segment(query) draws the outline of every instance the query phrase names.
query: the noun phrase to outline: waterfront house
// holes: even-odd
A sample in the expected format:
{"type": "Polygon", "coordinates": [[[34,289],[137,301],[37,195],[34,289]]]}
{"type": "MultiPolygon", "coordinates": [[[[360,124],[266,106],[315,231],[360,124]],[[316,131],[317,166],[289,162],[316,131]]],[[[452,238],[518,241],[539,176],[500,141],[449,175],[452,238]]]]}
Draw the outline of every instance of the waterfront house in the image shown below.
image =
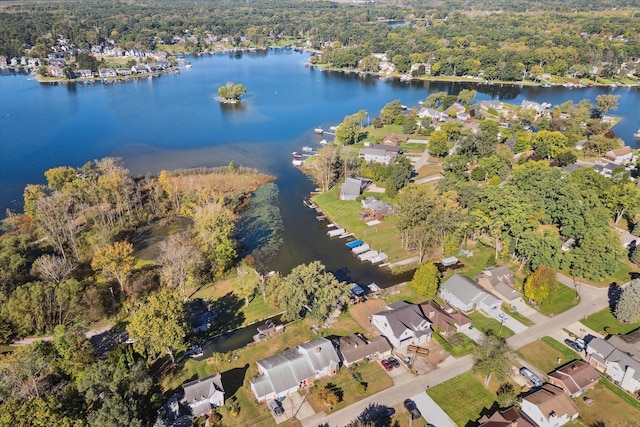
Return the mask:
{"type": "Polygon", "coordinates": [[[426,318],[418,305],[406,303],[402,301],[387,305],[387,310],[373,314],[371,318],[371,322],[381,334],[387,338],[394,348],[401,348],[411,345],[419,345],[429,341],[432,333],[431,322],[426,318]]]}
{"type": "Polygon", "coordinates": [[[633,393],[640,390],[640,329],[637,329],[625,335],[614,335],[605,340],[597,337],[593,337],[588,341],[586,351],[587,355],[586,358],[590,365],[609,376],[613,382],[617,383],[620,387],[629,392],[633,393]]]}
{"type": "Polygon", "coordinates": [[[380,359],[385,358],[391,355],[392,347],[384,336],[378,336],[369,340],[359,333],[355,333],[334,340],[334,345],[338,352],[342,364],[346,367],[359,362],[365,359],[380,359]]]}
{"type": "Polygon", "coordinates": [[[576,419],[579,414],[578,409],[569,396],[562,389],[550,384],[544,384],[543,386],[530,393],[522,398],[521,407],[522,412],[539,427],[558,427],[576,419]]]}
{"type": "Polygon", "coordinates": [[[99,77],[102,78],[116,77],[117,75],[117,73],[115,69],[111,68],[102,68],[100,69],[99,70],[99,77]]]}
{"type": "Polygon", "coordinates": [[[55,77],[60,78],[64,76],[63,69],[62,67],[51,65],[47,67],[47,75],[51,77],[55,77]]]}
{"type": "Polygon", "coordinates": [[[326,376],[335,375],[339,368],[340,359],[331,341],[324,338],[319,338],[291,349],[287,349],[280,353],[257,361],[256,363],[261,376],[250,381],[251,389],[258,401],[262,401],[281,398],[295,392],[299,389],[312,385],[315,380],[326,376]]]}
{"type": "Polygon", "coordinates": [[[538,115],[543,113],[545,109],[545,106],[539,103],[531,101],[525,100],[524,99],[521,103],[521,108],[525,110],[531,110],[537,114],[538,115]]]}
{"type": "Polygon", "coordinates": [[[147,71],[147,69],[145,65],[141,64],[136,64],[131,67],[131,71],[134,73],[138,74],[139,73],[146,73],[147,71]]]}
{"type": "Polygon", "coordinates": [[[187,307],[187,316],[195,333],[201,332],[205,332],[210,329],[212,325],[216,323],[218,315],[217,311],[208,303],[201,299],[195,299],[190,301],[187,307]]]}
{"type": "Polygon", "coordinates": [[[521,293],[517,291],[514,287],[517,283],[515,279],[512,271],[505,266],[494,266],[484,269],[476,278],[476,282],[483,288],[512,306],[519,304],[524,304],[521,293]]]}
{"type": "Polygon", "coordinates": [[[403,136],[399,135],[395,133],[391,133],[383,138],[382,141],[382,145],[390,146],[395,147],[399,146],[401,142],[406,142],[407,138],[403,136]]]}
{"type": "Polygon", "coordinates": [[[340,200],[356,200],[360,195],[362,191],[371,182],[365,179],[359,178],[346,178],[344,183],[341,185],[340,196],[340,200]]]}
{"type": "Polygon", "coordinates": [[[618,165],[626,164],[632,161],[633,157],[633,152],[631,148],[627,146],[620,148],[616,149],[606,152],[604,156],[606,160],[608,160],[618,165]]]}
{"type": "Polygon", "coordinates": [[[479,105],[481,109],[487,111],[485,110],[493,109],[497,111],[503,110],[504,106],[504,105],[501,101],[497,100],[484,100],[479,102],[479,105]]]}
{"type": "Polygon", "coordinates": [[[128,76],[132,75],[132,69],[128,68],[116,68],[116,73],[119,75],[124,76],[128,76]]]}
{"type": "Polygon", "coordinates": [[[399,154],[399,149],[396,147],[381,145],[371,145],[371,146],[360,149],[359,153],[359,157],[367,162],[379,163],[388,165],[393,163],[399,154]]]}
{"type": "Polygon", "coordinates": [[[562,389],[573,398],[574,398],[584,393],[588,390],[593,389],[600,379],[599,373],[588,363],[579,359],[557,369],[549,375],[548,382],[562,389]]]}
{"type": "Polygon", "coordinates": [[[440,294],[442,298],[454,307],[459,309],[466,313],[472,311],[475,307],[490,314],[501,306],[501,300],[488,293],[474,281],[466,277],[459,274],[454,274],[442,284],[440,294]]]}
{"type": "Polygon", "coordinates": [[[76,78],[92,78],[93,76],[93,72],[89,69],[77,69],[75,73],[76,78]]]}
{"type": "Polygon", "coordinates": [[[190,410],[191,417],[198,417],[210,413],[213,408],[224,406],[224,390],[220,373],[211,376],[183,384],[183,388],[184,396],[181,401],[183,405],[187,406],[190,410]]]}
{"type": "Polygon", "coordinates": [[[364,210],[368,213],[374,216],[384,216],[393,214],[394,212],[393,206],[388,203],[382,201],[372,196],[368,196],[361,201],[361,205],[364,210]]]}
{"type": "Polygon", "coordinates": [[[428,319],[431,324],[431,328],[438,331],[444,337],[454,334],[460,331],[471,324],[471,319],[459,311],[455,311],[451,310],[451,313],[447,312],[447,309],[441,306],[433,300],[428,301],[420,304],[420,308],[425,318],[428,319]]]}

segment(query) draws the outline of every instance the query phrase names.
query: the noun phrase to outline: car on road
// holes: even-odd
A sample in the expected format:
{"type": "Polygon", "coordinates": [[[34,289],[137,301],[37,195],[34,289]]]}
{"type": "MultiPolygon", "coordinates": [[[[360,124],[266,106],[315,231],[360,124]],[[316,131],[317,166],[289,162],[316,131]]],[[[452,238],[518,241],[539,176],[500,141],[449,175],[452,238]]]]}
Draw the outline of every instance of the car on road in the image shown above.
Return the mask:
{"type": "Polygon", "coordinates": [[[389,357],[387,360],[394,368],[398,368],[400,367],[400,363],[397,359],[393,357],[389,357]]]}
{"type": "Polygon", "coordinates": [[[393,365],[390,363],[385,359],[384,359],[380,362],[382,366],[383,366],[386,371],[390,371],[393,369],[393,365]]]}
{"type": "Polygon", "coordinates": [[[271,402],[270,400],[269,406],[275,415],[278,416],[284,414],[284,410],[281,405],[279,401],[273,400],[271,402]]]}
{"type": "Polygon", "coordinates": [[[411,416],[412,419],[417,419],[421,417],[421,414],[415,402],[411,399],[407,399],[404,401],[404,405],[407,410],[411,416]]]}
{"type": "Polygon", "coordinates": [[[498,313],[496,316],[498,320],[504,323],[505,322],[509,320],[509,319],[506,315],[502,313],[498,313]]]}

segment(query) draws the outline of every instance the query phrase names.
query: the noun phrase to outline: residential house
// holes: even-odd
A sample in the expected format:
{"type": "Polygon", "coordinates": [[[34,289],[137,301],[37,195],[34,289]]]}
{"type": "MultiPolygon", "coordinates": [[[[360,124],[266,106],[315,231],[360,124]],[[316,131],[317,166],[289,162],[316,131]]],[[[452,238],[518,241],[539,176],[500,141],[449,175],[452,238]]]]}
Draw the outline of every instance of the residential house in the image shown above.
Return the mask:
{"type": "Polygon", "coordinates": [[[132,75],[132,69],[128,68],[117,68],[116,71],[118,75],[127,76],[132,75]]]}
{"type": "Polygon", "coordinates": [[[640,237],[634,235],[625,230],[621,229],[617,227],[611,227],[619,234],[622,246],[629,250],[637,247],[640,243],[640,237]]]}
{"type": "Polygon", "coordinates": [[[62,78],[64,75],[63,68],[61,67],[51,65],[47,67],[47,74],[51,77],[55,77],[62,78]]]}
{"type": "Polygon", "coordinates": [[[102,68],[100,69],[99,70],[99,77],[102,78],[116,77],[117,75],[117,73],[115,69],[113,68],[102,68]]]}
{"type": "Polygon", "coordinates": [[[574,238],[569,238],[561,245],[561,249],[563,252],[567,252],[573,249],[575,249],[574,248],[576,244],[576,239],[574,238]]]}
{"type": "Polygon", "coordinates": [[[370,181],[365,179],[357,178],[346,178],[344,183],[341,185],[340,194],[340,200],[356,200],[360,195],[363,189],[368,185],[370,181]]]}
{"type": "Polygon", "coordinates": [[[455,117],[459,117],[460,114],[464,114],[465,112],[465,106],[457,102],[453,104],[447,109],[447,114],[452,114],[452,112],[455,112],[455,117]]]}
{"type": "Polygon", "coordinates": [[[342,364],[346,367],[366,359],[379,359],[387,357],[391,355],[392,347],[384,336],[378,336],[369,340],[361,334],[358,333],[338,338],[334,340],[334,345],[338,352],[342,364]]]}
{"type": "Polygon", "coordinates": [[[610,161],[618,165],[626,164],[631,162],[633,158],[633,150],[628,146],[624,146],[624,147],[608,151],[604,154],[605,159],[610,161]]]}
{"type": "Polygon", "coordinates": [[[76,78],[91,78],[93,77],[93,73],[92,70],[88,69],[79,69],[75,71],[76,78]]]}
{"type": "Polygon", "coordinates": [[[147,69],[145,65],[141,64],[136,64],[131,67],[131,71],[134,73],[146,73],[147,71],[147,69]]]}
{"type": "Polygon", "coordinates": [[[543,113],[545,109],[545,105],[536,102],[525,100],[523,100],[521,104],[521,108],[525,110],[531,110],[537,114],[538,115],[543,113]]]}
{"type": "Polygon", "coordinates": [[[388,203],[382,201],[372,196],[368,196],[361,201],[361,205],[363,209],[374,215],[380,215],[384,216],[388,215],[393,214],[394,211],[393,206],[388,203]]]}
{"type": "Polygon", "coordinates": [[[484,269],[476,278],[476,282],[487,291],[501,299],[508,304],[512,306],[519,304],[524,304],[522,293],[518,292],[514,287],[517,283],[515,279],[512,271],[505,266],[494,266],[484,269]]]}
{"type": "Polygon", "coordinates": [[[606,164],[596,163],[591,167],[597,172],[606,177],[611,177],[614,170],[619,167],[623,167],[622,166],[614,163],[608,162],[606,164]]]}
{"type": "Polygon", "coordinates": [[[204,332],[210,329],[213,324],[217,321],[218,314],[216,310],[211,307],[208,303],[201,299],[196,299],[189,302],[187,309],[187,316],[195,333],[204,332]]]}
{"type": "Polygon", "coordinates": [[[445,121],[449,120],[449,116],[445,113],[437,110],[433,108],[424,108],[424,107],[419,110],[418,115],[419,118],[429,118],[433,121],[445,121]]]}
{"type": "Polygon", "coordinates": [[[189,407],[192,417],[198,417],[208,413],[214,408],[224,406],[224,390],[220,373],[208,377],[183,384],[184,396],[181,401],[182,404],[189,407]]]}
{"type": "Polygon", "coordinates": [[[479,427],[536,427],[536,425],[529,421],[524,415],[519,408],[513,406],[503,410],[498,409],[493,414],[482,416],[478,421],[479,427]]]}
{"type": "Polygon", "coordinates": [[[371,162],[384,164],[388,165],[393,163],[399,154],[400,148],[383,145],[374,144],[374,145],[360,149],[359,153],[359,157],[367,162],[371,162]]]}
{"type": "Polygon", "coordinates": [[[408,303],[402,301],[387,305],[387,311],[383,311],[372,315],[371,322],[381,334],[387,338],[394,348],[399,348],[411,345],[419,345],[429,341],[432,333],[431,324],[418,305],[408,303]]]}
{"type": "Polygon", "coordinates": [[[559,427],[577,418],[579,414],[578,409],[569,396],[562,389],[550,384],[546,384],[522,398],[521,407],[521,411],[532,421],[539,427],[559,427]]]}
{"type": "Polygon", "coordinates": [[[474,308],[478,308],[488,313],[498,309],[501,305],[501,300],[488,293],[474,281],[466,277],[459,274],[454,274],[442,284],[440,294],[442,298],[454,307],[466,312],[471,312],[474,308]]]}
{"type": "Polygon", "coordinates": [[[557,369],[549,375],[548,382],[562,389],[573,398],[574,398],[584,393],[588,390],[593,389],[600,379],[600,374],[588,363],[579,359],[557,369]]]}
{"type": "Polygon", "coordinates": [[[614,335],[605,340],[600,338],[594,337],[589,340],[586,350],[587,356],[586,358],[590,365],[606,374],[623,389],[631,393],[640,390],[640,329],[637,329],[625,335],[614,335]]]}
{"type": "Polygon", "coordinates": [[[317,379],[330,375],[336,374],[339,368],[340,359],[331,342],[323,337],[309,342],[256,362],[261,376],[250,381],[251,389],[258,401],[262,401],[280,398],[310,385],[317,379]]]}
{"type": "Polygon", "coordinates": [[[431,73],[431,64],[429,63],[413,63],[412,65],[411,63],[410,73],[412,76],[416,76],[416,77],[421,75],[420,72],[421,67],[423,67],[424,73],[426,75],[430,75],[431,73]]]}
{"type": "Polygon", "coordinates": [[[493,109],[497,111],[503,110],[504,106],[504,105],[501,101],[497,100],[484,100],[479,102],[479,104],[480,108],[484,110],[493,109]]]}
{"type": "Polygon", "coordinates": [[[395,147],[399,146],[401,142],[406,142],[407,138],[404,136],[399,135],[394,133],[391,133],[383,138],[382,141],[382,145],[390,146],[395,147]]]}
{"type": "Polygon", "coordinates": [[[443,336],[453,335],[471,324],[471,319],[459,311],[452,313],[447,312],[445,308],[441,306],[433,300],[430,300],[419,305],[423,314],[431,323],[431,328],[439,332],[443,336]]]}

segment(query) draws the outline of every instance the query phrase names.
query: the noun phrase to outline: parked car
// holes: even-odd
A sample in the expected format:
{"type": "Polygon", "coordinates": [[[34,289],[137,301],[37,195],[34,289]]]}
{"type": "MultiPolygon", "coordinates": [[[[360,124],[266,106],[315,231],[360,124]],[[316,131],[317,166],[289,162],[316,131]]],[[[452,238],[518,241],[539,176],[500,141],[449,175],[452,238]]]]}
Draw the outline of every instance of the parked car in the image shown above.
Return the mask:
{"type": "Polygon", "coordinates": [[[407,399],[404,401],[404,405],[407,410],[411,416],[412,419],[417,419],[421,417],[421,414],[415,402],[411,399],[407,399]]]}
{"type": "Polygon", "coordinates": [[[390,371],[393,369],[393,365],[390,363],[385,359],[384,358],[381,362],[381,364],[385,369],[386,371],[390,371]]]}
{"type": "Polygon", "coordinates": [[[389,357],[387,360],[394,368],[398,368],[400,367],[400,363],[397,359],[393,357],[389,357]]]}
{"type": "Polygon", "coordinates": [[[503,322],[503,323],[509,320],[509,319],[506,315],[502,313],[498,313],[496,317],[497,317],[499,321],[503,322]]]}
{"type": "Polygon", "coordinates": [[[275,415],[278,416],[284,414],[284,410],[280,404],[280,402],[275,400],[271,401],[270,400],[269,406],[272,410],[275,415]]]}
{"type": "Polygon", "coordinates": [[[573,349],[578,352],[580,352],[582,351],[582,347],[576,342],[570,339],[565,339],[564,341],[566,345],[567,345],[573,349]]]}
{"type": "Polygon", "coordinates": [[[586,344],[584,340],[580,338],[576,338],[574,341],[581,347],[581,350],[584,350],[586,348],[586,344]]]}
{"type": "Polygon", "coordinates": [[[185,355],[191,358],[195,358],[199,357],[203,355],[203,351],[201,347],[198,345],[194,345],[188,349],[185,353],[185,355]]]}
{"type": "Polygon", "coordinates": [[[534,386],[538,387],[542,386],[543,383],[541,379],[529,369],[525,367],[523,367],[519,370],[520,374],[527,378],[534,386]]]}

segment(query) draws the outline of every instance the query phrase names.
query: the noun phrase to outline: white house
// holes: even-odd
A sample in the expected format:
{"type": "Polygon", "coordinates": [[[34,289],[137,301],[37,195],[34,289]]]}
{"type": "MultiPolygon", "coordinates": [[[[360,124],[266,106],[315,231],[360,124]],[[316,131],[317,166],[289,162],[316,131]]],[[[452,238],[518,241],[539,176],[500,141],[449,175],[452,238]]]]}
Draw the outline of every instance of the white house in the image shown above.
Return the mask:
{"type": "Polygon", "coordinates": [[[606,340],[595,337],[589,341],[586,349],[587,355],[587,361],[595,368],[605,373],[622,388],[628,392],[633,393],[640,389],[640,329],[621,336],[617,335],[612,336],[606,340]]]}
{"type": "Polygon", "coordinates": [[[401,301],[388,305],[387,310],[372,315],[371,322],[389,341],[395,348],[399,348],[409,345],[419,345],[429,341],[432,334],[431,323],[424,315],[418,305],[405,303],[401,301]]]}
{"type": "Polygon", "coordinates": [[[224,406],[224,390],[220,374],[216,374],[211,376],[183,384],[184,396],[181,401],[182,404],[189,407],[192,417],[197,417],[209,413],[212,408],[224,406]]]}
{"type": "Polygon", "coordinates": [[[454,274],[442,284],[440,294],[443,299],[453,306],[465,312],[471,311],[476,307],[488,313],[498,309],[501,305],[501,300],[487,292],[472,280],[464,276],[458,274],[454,274]]]}
{"type": "Polygon", "coordinates": [[[578,409],[569,396],[562,389],[550,384],[544,384],[543,386],[522,398],[521,409],[524,414],[539,427],[558,427],[563,425],[570,421],[574,420],[578,417],[579,413],[578,409]]]}
{"type": "Polygon", "coordinates": [[[375,144],[368,147],[360,149],[359,153],[359,157],[367,162],[371,162],[385,164],[389,165],[393,163],[398,155],[399,155],[400,149],[397,147],[375,144]]]}
{"type": "Polygon", "coordinates": [[[262,376],[250,381],[251,389],[258,401],[262,401],[281,398],[295,392],[299,389],[311,385],[315,379],[336,374],[339,368],[340,359],[331,341],[324,338],[320,338],[258,361],[256,363],[262,376]]]}
{"type": "Polygon", "coordinates": [[[604,158],[619,165],[626,164],[633,160],[633,150],[628,146],[624,146],[624,147],[612,150],[605,153],[604,158]]]}

